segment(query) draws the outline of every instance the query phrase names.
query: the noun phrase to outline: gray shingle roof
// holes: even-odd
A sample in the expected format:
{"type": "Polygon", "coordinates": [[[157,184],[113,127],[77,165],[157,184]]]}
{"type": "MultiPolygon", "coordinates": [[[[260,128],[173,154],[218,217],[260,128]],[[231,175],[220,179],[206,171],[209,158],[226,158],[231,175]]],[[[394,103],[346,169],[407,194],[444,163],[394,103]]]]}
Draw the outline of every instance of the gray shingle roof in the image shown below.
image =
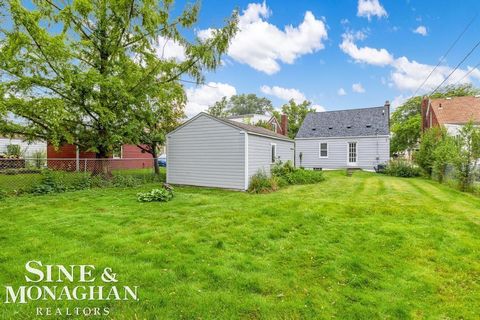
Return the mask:
{"type": "Polygon", "coordinates": [[[358,136],[389,135],[389,112],[388,107],[377,107],[324,112],[319,112],[309,113],[306,117],[295,138],[337,137],[358,136]]]}
{"type": "Polygon", "coordinates": [[[275,132],[262,127],[258,127],[253,125],[246,124],[239,122],[223,118],[216,118],[219,119],[219,120],[246,131],[259,134],[273,137],[282,139],[291,140],[290,138],[281,134],[279,134],[275,132]]]}

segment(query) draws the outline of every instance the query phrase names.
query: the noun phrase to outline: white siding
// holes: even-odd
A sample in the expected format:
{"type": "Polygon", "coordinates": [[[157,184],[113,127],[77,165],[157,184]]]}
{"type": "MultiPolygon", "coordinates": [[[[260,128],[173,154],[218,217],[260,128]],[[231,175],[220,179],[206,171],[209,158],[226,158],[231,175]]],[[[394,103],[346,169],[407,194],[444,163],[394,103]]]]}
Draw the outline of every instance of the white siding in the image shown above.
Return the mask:
{"type": "Polygon", "coordinates": [[[236,129],[213,119],[205,115],[200,116],[169,135],[167,139],[167,183],[177,184],[214,187],[234,189],[244,189],[245,171],[245,134],[242,134],[240,129],[236,129]]]}
{"type": "Polygon", "coordinates": [[[34,152],[40,151],[44,152],[46,157],[47,144],[45,143],[47,142],[37,141],[29,143],[22,140],[23,139],[18,139],[0,138],[0,154],[3,154],[7,152],[7,145],[13,144],[16,145],[20,145],[21,153],[22,151],[22,156],[26,158],[31,157],[34,152]]]}
{"type": "Polygon", "coordinates": [[[364,137],[342,138],[306,139],[298,139],[295,141],[296,145],[296,165],[308,168],[339,169],[348,167],[347,163],[348,151],[348,142],[357,142],[357,167],[367,170],[373,170],[376,165],[380,163],[386,163],[389,159],[390,148],[389,137],[383,136],[377,137],[364,137]],[[319,142],[328,142],[328,158],[319,158],[319,142]],[[299,154],[302,153],[302,160],[300,164],[299,154]]]}
{"type": "Polygon", "coordinates": [[[268,175],[270,172],[271,164],[271,143],[276,144],[277,159],[283,162],[290,161],[294,162],[294,142],[274,139],[250,134],[248,140],[249,144],[248,148],[249,160],[248,158],[249,178],[260,170],[264,170],[268,175]]]}

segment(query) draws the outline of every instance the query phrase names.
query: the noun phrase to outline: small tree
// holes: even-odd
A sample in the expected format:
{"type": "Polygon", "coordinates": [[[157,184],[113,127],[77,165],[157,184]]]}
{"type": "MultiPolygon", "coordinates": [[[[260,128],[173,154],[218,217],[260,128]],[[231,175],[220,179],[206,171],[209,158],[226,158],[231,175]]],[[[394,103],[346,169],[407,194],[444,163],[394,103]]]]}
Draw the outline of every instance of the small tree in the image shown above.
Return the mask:
{"type": "Polygon", "coordinates": [[[426,131],[421,135],[421,139],[419,149],[415,154],[414,159],[415,161],[422,169],[428,176],[432,176],[433,168],[435,157],[434,153],[438,143],[441,141],[444,134],[443,130],[437,127],[435,127],[426,131]]]}
{"type": "Polygon", "coordinates": [[[443,130],[441,139],[435,148],[433,152],[433,156],[434,160],[432,170],[433,175],[437,178],[440,183],[444,181],[446,174],[447,169],[449,165],[454,165],[457,154],[457,147],[455,139],[449,135],[443,130]]]}
{"type": "Polygon", "coordinates": [[[478,160],[480,157],[480,129],[474,126],[472,121],[471,121],[461,129],[458,137],[457,138],[457,155],[454,162],[457,176],[459,180],[459,186],[462,191],[467,191],[473,183],[478,160]]]}

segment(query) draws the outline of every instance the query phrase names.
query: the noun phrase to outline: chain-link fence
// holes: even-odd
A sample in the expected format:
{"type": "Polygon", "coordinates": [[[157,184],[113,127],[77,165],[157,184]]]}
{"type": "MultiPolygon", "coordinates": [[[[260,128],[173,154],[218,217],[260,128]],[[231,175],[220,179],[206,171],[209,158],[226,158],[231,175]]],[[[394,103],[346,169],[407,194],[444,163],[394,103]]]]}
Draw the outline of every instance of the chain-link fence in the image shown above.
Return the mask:
{"type": "Polygon", "coordinates": [[[70,189],[74,190],[92,187],[113,186],[131,186],[156,181],[165,181],[165,172],[164,168],[160,168],[159,174],[155,174],[154,169],[154,158],[120,159],[98,159],[94,158],[74,159],[52,159],[40,158],[8,159],[2,158],[0,161],[0,190],[11,194],[15,194],[33,192],[40,186],[46,183],[54,184],[60,188],[66,190],[70,189]]]}

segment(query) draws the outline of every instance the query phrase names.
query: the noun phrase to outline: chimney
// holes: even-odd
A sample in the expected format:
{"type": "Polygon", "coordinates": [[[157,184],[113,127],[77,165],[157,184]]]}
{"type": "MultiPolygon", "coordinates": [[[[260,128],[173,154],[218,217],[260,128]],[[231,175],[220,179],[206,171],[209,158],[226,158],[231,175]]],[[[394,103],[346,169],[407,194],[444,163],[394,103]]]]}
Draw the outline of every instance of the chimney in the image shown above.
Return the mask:
{"type": "Polygon", "coordinates": [[[288,120],[287,115],[283,114],[281,116],[281,127],[283,135],[288,136],[288,120]]]}
{"type": "Polygon", "coordinates": [[[421,119],[422,117],[421,128],[422,132],[424,132],[427,128],[428,130],[427,117],[427,113],[429,101],[429,98],[426,96],[424,96],[421,105],[421,119]]]}
{"type": "Polygon", "coordinates": [[[388,126],[390,129],[390,101],[388,100],[386,100],[384,106],[384,107],[386,110],[386,114],[388,121],[388,126]]]}

